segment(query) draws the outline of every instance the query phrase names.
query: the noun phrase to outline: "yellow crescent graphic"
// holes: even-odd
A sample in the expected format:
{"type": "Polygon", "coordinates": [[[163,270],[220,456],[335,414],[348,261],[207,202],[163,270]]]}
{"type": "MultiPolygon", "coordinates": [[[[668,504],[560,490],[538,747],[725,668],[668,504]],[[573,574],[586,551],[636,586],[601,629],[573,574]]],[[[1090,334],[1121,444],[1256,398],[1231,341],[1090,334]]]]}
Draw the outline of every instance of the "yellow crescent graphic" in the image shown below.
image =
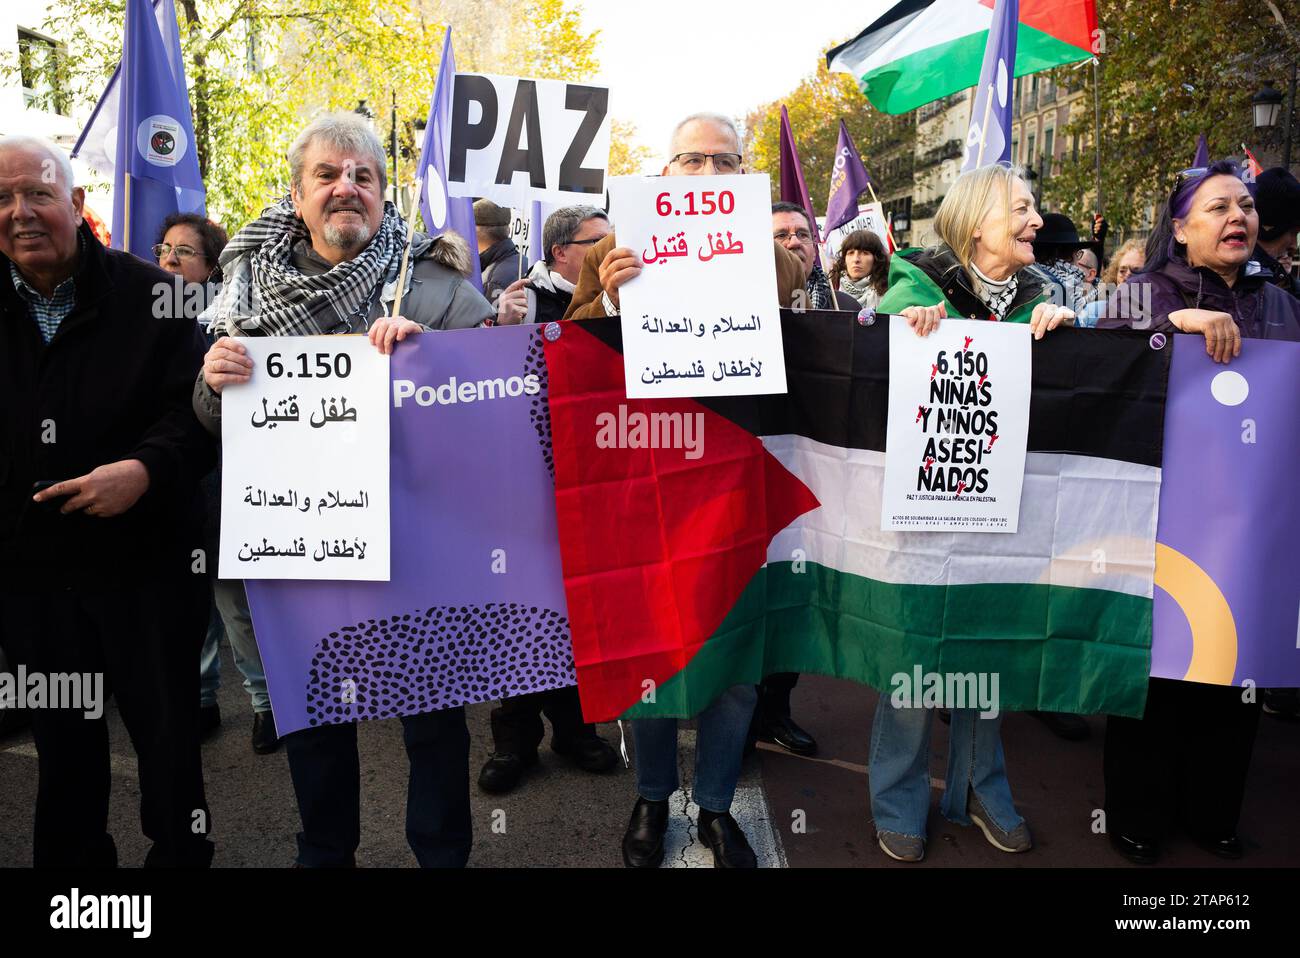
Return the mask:
{"type": "Polygon", "coordinates": [[[1193,638],[1193,653],[1184,680],[1223,685],[1231,685],[1235,674],[1238,650],[1237,633],[1231,609],[1222,592],[1212,578],[1191,559],[1166,545],[1157,542],[1154,584],[1170,595],[1176,602],[1188,620],[1193,638]]]}

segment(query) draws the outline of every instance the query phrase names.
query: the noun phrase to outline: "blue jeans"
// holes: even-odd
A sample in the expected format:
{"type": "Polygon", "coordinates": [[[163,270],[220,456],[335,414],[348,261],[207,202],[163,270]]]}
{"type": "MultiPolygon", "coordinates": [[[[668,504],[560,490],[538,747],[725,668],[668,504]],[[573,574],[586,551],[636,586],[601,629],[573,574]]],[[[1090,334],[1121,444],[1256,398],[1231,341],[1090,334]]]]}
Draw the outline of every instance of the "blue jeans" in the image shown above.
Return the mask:
{"type": "Polygon", "coordinates": [[[223,631],[229,640],[237,668],[244,678],[244,689],[250,695],[254,713],[271,709],[266,679],[255,637],[242,581],[214,579],[213,583],[214,591],[214,609],[201,655],[200,672],[200,705],[206,707],[215,704],[217,691],[220,685],[220,641],[223,631]]]}
{"type": "MultiPolygon", "coordinates": [[[[699,808],[724,814],[730,809],[740,772],[745,744],[757,697],[754,685],[737,685],[726,690],[698,716],[694,781],[692,796],[699,808]]],[[[670,797],[679,787],[677,744],[678,719],[638,719],[630,722],[634,744],[638,794],[649,801],[662,801],[670,797]]]]}
{"type": "MultiPolygon", "coordinates": [[[[933,709],[892,707],[889,692],[881,693],[873,724],[869,765],[872,813],[878,831],[925,839],[930,800],[929,765],[933,709]]],[[[966,811],[968,788],[972,788],[997,826],[1010,831],[1024,821],[1015,809],[1007,776],[1000,734],[1001,713],[995,718],[980,718],[976,709],[953,709],[945,787],[940,809],[945,818],[957,824],[971,825],[966,811]]]]}

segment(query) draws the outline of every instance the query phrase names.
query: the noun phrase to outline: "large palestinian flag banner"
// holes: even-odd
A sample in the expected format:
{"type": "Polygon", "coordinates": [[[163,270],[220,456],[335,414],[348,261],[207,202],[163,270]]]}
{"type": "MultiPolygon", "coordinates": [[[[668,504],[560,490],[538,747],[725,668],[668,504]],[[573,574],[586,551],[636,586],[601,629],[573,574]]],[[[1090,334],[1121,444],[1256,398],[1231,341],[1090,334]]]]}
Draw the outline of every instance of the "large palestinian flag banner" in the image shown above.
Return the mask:
{"type": "MultiPolygon", "coordinates": [[[[978,84],[987,38],[992,23],[993,0],[901,0],[854,38],[826,53],[830,70],[852,74],[874,107],[884,113],[900,114],[978,84]]],[[[1014,73],[1017,77],[1092,58],[1097,22],[1095,0],[1020,0],[1014,73]]]]}
{"type": "Polygon", "coordinates": [[[1017,534],[880,531],[888,393],[889,349],[887,321],[862,326],[851,313],[782,312],[789,390],[785,395],[697,400],[628,400],[625,395],[618,319],[562,324],[546,347],[560,545],[578,685],[587,719],[695,715],[726,687],[784,671],[827,674],[888,689],[895,673],[997,673],[1001,708],[1141,715],[1148,678],[1164,403],[1171,348],[1152,348],[1146,335],[1126,331],[1062,330],[1034,344],[1028,455],[1017,534]]]}

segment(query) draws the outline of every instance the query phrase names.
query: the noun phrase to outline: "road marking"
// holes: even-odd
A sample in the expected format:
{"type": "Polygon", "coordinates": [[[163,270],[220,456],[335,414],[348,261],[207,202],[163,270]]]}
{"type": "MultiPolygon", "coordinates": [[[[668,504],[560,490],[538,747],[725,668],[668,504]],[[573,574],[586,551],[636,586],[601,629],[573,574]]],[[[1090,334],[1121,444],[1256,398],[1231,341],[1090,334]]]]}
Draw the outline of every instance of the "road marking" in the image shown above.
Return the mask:
{"type": "MultiPolygon", "coordinates": [[[[738,786],[731,808],[732,816],[746,835],[754,851],[760,868],[786,868],[788,863],[761,786],[738,786]]],[[[669,798],[670,816],[665,838],[665,867],[684,868],[713,868],[713,854],[699,838],[696,824],[700,810],[681,789],[669,798]]]]}
{"type": "MultiPolygon", "coordinates": [[[[850,762],[840,759],[829,759],[806,756],[799,756],[771,743],[759,742],[757,748],[801,761],[817,763],[829,765],[849,771],[856,774],[869,775],[868,766],[850,762]]],[[[929,787],[942,790],[945,785],[944,779],[929,776],[929,787]]]]}

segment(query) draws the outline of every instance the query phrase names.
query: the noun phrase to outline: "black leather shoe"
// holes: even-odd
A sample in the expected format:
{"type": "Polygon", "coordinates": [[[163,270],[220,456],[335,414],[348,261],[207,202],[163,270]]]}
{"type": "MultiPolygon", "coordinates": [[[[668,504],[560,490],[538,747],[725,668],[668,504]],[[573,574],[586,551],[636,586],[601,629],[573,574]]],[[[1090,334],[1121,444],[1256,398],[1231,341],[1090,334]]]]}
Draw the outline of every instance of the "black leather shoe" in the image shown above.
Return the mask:
{"type": "Polygon", "coordinates": [[[664,838],[668,820],[669,810],[667,801],[653,802],[638,797],[629,824],[622,841],[622,852],[625,866],[631,868],[656,868],[662,863],[664,856],[664,838]]]}
{"type": "Polygon", "coordinates": [[[205,741],[213,735],[221,725],[221,719],[219,707],[216,703],[210,706],[201,706],[199,716],[199,742],[205,741]]]}
{"type": "Polygon", "coordinates": [[[478,780],[478,785],[483,791],[495,794],[507,793],[517,786],[527,769],[537,764],[538,758],[535,751],[528,753],[519,753],[499,752],[492,755],[482,768],[478,780]]]}
{"type": "Polygon", "coordinates": [[[603,739],[597,736],[592,736],[569,741],[552,741],[551,750],[557,754],[567,758],[584,771],[595,773],[608,771],[618,765],[619,757],[617,751],[603,739]]]}
{"type": "Polygon", "coordinates": [[[1029,715],[1043,723],[1055,736],[1068,741],[1080,741],[1087,740],[1090,735],[1090,729],[1086,722],[1079,716],[1067,713],[1062,713],[1038,711],[1028,711],[1029,715]]]}
{"type": "Polygon", "coordinates": [[[778,716],[767,717],[759,726],[759,738],[765,741],[770,741],[797,755],[811,756],[817,753],[817,744],[813,737],[787,716],[778,716]]]}
{"type": "Polygon", "coordinates": [[[254,752],[258,754],[271,754],[280,748],[281,741],[277,731],[272,711],[255,712],[251,739],[254,752]]]}
{"type": "Polygon", "coordinates": [[[714,817],[705,824],[701,824],[698,830],[703,843],[713,852],[714,868],[757,868],[756,856],[739,826],[729,813],[714,817]]]}
{"type": "Polygon", "coordinates": [[[1232,860],[1240,859],[1243,855],[1243,848],[1238,835],[1233,834],[1225,837],[1214,839],[1193,835],[1192,838],[1199,847],[1221,858],[1232,860]]]}
{"type": "Polygon", "coordinates": [[[1158,857],[1160,848],[1158,842],[1152,839],[1111,832],[1109,837],[1112,847],[1123,857],[1136,864],[1147,865],[1154,864],[1158,857]]]}

